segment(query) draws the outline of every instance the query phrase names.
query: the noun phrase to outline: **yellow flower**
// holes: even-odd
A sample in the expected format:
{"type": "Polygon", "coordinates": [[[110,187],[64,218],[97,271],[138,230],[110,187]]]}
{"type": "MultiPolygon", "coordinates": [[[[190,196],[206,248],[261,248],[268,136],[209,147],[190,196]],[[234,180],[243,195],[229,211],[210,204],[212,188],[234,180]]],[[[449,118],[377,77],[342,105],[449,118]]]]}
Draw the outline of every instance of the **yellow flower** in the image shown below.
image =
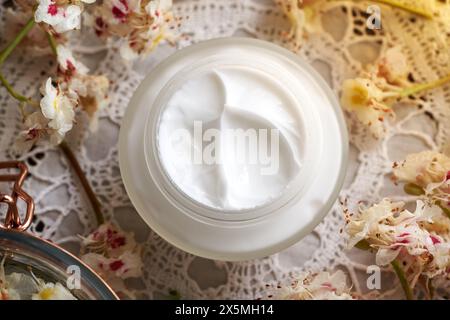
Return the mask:
{"type": "Polygon", "coordinates": [[[374,136],[378,137],[382,135],[384,131],[384,127],[382,123],[386,114],[392,113],[392,109],[382,102],[382,101],[386,95],[369,79],[359,78],[355,79],[348,79],[343,84],[341,102],[342,107],[346,110],[354,113],[360,122],[370,127],[370,129],[374,136]]]}
{"type": "Polygon", "coordinates": [[[35,294],[32,295],[32,300],[76,300],[76,298],[63,286],[59,283],[53,284],[55,283],[45,283],[41,281],[39,291],[35,294]]]}
{"type": "Polygon", "coordinates": [[[59,91],[56,87],[53,86],[51,78],[48,78],[42,89],[43,97],[40,103],[41,111],[45,118],[49,119],[48,127],[55,130],[63,137],[69,131],[72,129],[75,115],[74,109],[76,106],[76,102],[64,93],[59,91]]]}

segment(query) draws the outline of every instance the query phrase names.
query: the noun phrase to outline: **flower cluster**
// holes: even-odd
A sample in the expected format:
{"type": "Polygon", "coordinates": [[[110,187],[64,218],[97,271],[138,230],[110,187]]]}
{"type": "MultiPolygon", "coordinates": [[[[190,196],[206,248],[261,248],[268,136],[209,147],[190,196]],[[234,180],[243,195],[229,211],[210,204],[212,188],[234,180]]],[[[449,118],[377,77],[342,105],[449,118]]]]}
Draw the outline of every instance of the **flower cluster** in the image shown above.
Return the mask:
{"type": "Polygon", "coordinates": [[[418,200],[416,206],[415,213],[405,209],[403,202],[393,202],[385,198],[379,203],[368,208],[360,208],[359,214],[355,215],[350,214],[345,209],[346,231],[350,235],[349,248],[356,246],[361,247],[368,246],[376,251],[376,261],[378,265],[384,266],[396,260],[401,261],[408,276],[412,287],[414,287],[420,275],[424,275],[431,279],[437,276],[449,276],[450,268],[450,221],[438,206],[418,200]]]}
{"type": "Polygon", "coordinates": [[[399,47],[394,47],[387,50],[376,65],[370,66],[363,76],[358,78],[345,80],[342,87],[341,104],[344,109],[355,114],[358,120],[363,124],[368,126],[372,134],[378,138],[384,134],[385,130],[383,123],[386,116],[393,116],[394,114],[390,105],[393,99],[401,96],[402,89],[407,88],[410,84],[407,79],[410,71],[406,58],[399,47]]]}
{"type": "Polygon", "coordinates": [[[111,223],[105,223],[87,237],[82,239],[81,259],[90,266],[118,292],[129,297],[133,297],[133,294],[127,290],[123,280],[141,276],[142,272],[141,247],[135,242],[133,233],[127,233],[121,230],[115,225],[111,223]]]}
{"type": "Polygon", "coordinates": [[[274,294],[269,296],[270,299],[285,300],[353,300],[354,298],[351,293],[351,288],[347,286],[347,280],[346,276],[342,271],[338,270],[333,274],[326,272],[322,272],[313,274],[305,273],[301,274],[291,285],[283,287],[279,286],[274,292],[274,294]]]}
{"type": "Polygon", "coordinates": [[[58,75],[55,86],[49,77],[41,89],[42,98],[39,106],[39,110],[28,114],[24,114],[24,125],[25,129],[20,133],[15,145],[19,151],[26,151],[36,144],[45,141],[49,142],[54,145],[61,143],[64,138],[66,133],[72,129],[75,118],[75,111],[78,106],[87,113],[91,120],[91,128],[95,130],[97,122],[97,113],[100,108],[106,105],[107,101],[107,94],[109,87],[109,80],[104,76],[87,75],[89,69],[81,63],[76,61],[68,48],[62,45],[58,45],[56,49],[58,62],[58,75]]]}
{"type": "Polygon", "coordinates": [[[105,1],[100,5],[95,7],[92,21],[97,35],[107,38],[113,36],[121,38],[123,42],[120,48],[121,55],[126,59],[130,60],[142,55],[150,52],[162,41],[167,41],[171,43],[176,39],[172,31],[179,21],[171,12],[172,4],[172,0],[113,0],[111,1],[105,1]]]}
{"type": "Polygon", "coordinates": [[[406,183],[405,188],[406,192],[413,195],[422,195],[426,198],[430,199],[439,206],[450,216],[450,158],[441,153],[430,151],[425,151],[420,153],[409,155],[402,163],[394,163],[393,170],[395,182],[401,182],[406,183]]]}
{"type": "MultiPolygon", "coordinates": [[[[62,142],[67,132],[71,130],[75,121],[77,110],[83,110],[91,120],[91,130],[97,129],[97,112],[108,103],[109,80],[105,76],[89,74],[88,68],[73,58],[73,54],[65,44],[68,38],[64,34],[68,31],[81,28],[81,16],[87,4],[94,4],[96,0],[16,0],[16,10],[8,9],[10,18],[21,29],[18,34],[27,29],[28,38],[20,38],[25,42],[33,45],[40,50],[45,49],[44,40],[49,42],[47,46],[52,48],[57,57],[58,65],[56,77],[47,79],[41,89],[42,98],[39,103],[20,95],[13,96],[19,100],[23,118],[24,129],[17,138],[16,148],[18,152],[27,151],[38,143],[49,142],[52,146],[62,142]],[[38,23],[37,27],[32,23],[38,23]]],[[[91,6],[91,15],[86,12],[87,23],[90,19],[97,34],[108,38],[112,36],[120,39],[123,43],[120,51],[125,58],[130,59],[149,52],[164,40],[171,41],[175,39],[171,31],[179,22],[171,13],[172,0],[113,0],[99,2],[91,6]]],[[[18,45],[11,41],[11,47],[18,45]]]]}
{"type": "Polygon", "coordinates": [[[68,48],[62,45],[57,45],[58,71],[58,80],[64,91],[69,92],[73,96],[75,95],[81,108],[87,113],[91,121],[91,130],[97,130],[97,115],[98,111],[107,105],[108,101],[109,79],[103,75],[88,75],[89,69],[82,64],[76,61],[68,48]]]}
{"type": "Polygon", "coordinates": [[[57,33],[61,33],[80,28],[81,22],[81,14],[84,8],[84,3],[91,4],[97,0],[38,0],[38,5],[35,11],[34,16],[36,22],[45,24],[57,33]]]}
{"type": "Polygon", "coordinates": [[[76,100],[64,92],[62,92],[60,87],[55,87],[52,82],[52,78],[48,78],[41,90],[43,97],[40,102],[39,111],[24,115],[24,123],[25,129],[20,133],[16,142],[16,147],[18,151],[26,151],[36,144],[47,139],[50,143],[55,145],[61,143],[66,133],[72,129],[75,112],[76,100]]]}
{"type": "Polygon", "coordinates": [[[4,266],[5,262],[5,256],[0,263],[0,300],[30,300],[28,299],[37,300],[77,300],[68,289],[59,283],[45,282],[45,281],[34,276],[33,273],[29,274],[14,272],[6,275],[4,266]]]}

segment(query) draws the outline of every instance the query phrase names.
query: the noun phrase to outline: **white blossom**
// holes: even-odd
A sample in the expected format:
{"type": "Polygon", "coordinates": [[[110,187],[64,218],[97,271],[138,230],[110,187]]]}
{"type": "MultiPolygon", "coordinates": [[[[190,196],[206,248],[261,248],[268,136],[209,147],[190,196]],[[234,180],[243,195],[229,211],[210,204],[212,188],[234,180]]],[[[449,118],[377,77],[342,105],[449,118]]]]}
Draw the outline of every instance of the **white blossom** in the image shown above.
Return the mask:
{"type": "Polygon", "coordinates": [[[62,137],[63,135],[72,129],[75,113],[74,108],[76,107],[76,103],[64,93],[61,92],[53,86],[51,78],[48,78],[42,91],[43,97],[40,103],[41,111],[44,117],[50,120],[48,124],[49,128],[56,130],[62,137]]]}
{"type": "Polygon", "coordinates": [[[38,0],[39,2],[38,6],[35,12],[35,21],[39,23],[43,22],[53,27],[54,30],[58,33],[63,33],[71,30],[80,28],[81,14],[81,10],[80,6],[74,5],[58,5],[56,1],[52,0],[38,0]]]}
{"type": "Polygon", "coordinates": [[[271,298],[279,300],[353,300],[350,287],[347,284],[347,277],[340,269],[333,274],[328,273],[330,272],[322,272],[314,274],[305,273],[299,274],[298,279],[288,286],[282,286],[275,290],[274,294],[271,298]]]}
{"type": "Polygon", "coordinates": [[[95,8],[93,21],[96,32],[99,36],[106,37],[119,37],[121,42],[120,53],[124,59],[131,60],[151,52],[160,42],[165,41],[172,43],[175,37],[171,30],[176,27],[179,20],[174,17],[172,11],[172,0],[113,0],[111,1],[105,1],[99,6],[95,8]]]}
{"type": "Polygon", "coordinates": [[[129,297],[133,297],[133,293],[126,289],[124,279],[139,277],[142,275],[142,269],[143,265],[141,255],[141,246],[136,243],[133,233],[125,232],[113,223],[108,222],[100,226],[87,237],[82,237],[81,259],[92,268],[118,292],[129,297]]]}
{"type": "Polygon", "coordinates": [[[404,202],[393,202],[388,199],[385,199],[379,203],[368,208],[361,208],[359,214],[351,215],[346,212],[346,231],[350,237],[348,244],[350,248],[363,241],[376,251],[376,264],[384,266],[396,259],[407,260],[410,265],[409,267],[415,275],[423,273],[431,277],[447,274],[450,266],[450,221],[444,214],[440,207],[417,200],[415,213],[404,208],[404,202]]]}

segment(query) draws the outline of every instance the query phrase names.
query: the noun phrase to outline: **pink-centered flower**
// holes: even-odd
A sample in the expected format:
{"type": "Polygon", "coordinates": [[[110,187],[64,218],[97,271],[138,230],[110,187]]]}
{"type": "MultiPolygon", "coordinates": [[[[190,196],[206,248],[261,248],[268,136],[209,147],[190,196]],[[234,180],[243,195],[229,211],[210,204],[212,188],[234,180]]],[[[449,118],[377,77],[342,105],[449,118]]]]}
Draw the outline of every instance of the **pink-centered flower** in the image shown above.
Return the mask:
{"type": "Polygon", "coordinates": [[[120,49],[121,55],[126,59],[130,60],[146,54],[152,51],[160,42],[164,41],[173,42],[175,37],[172,31],[178,24],[179,20],[174,17],[171,11],[172,5],[172,0],[114,0],[110,1],[104,1],[101,5],[96,7],[94,11],[93,27],[98,35],[105,38],[112,37],[118,37],[122,43],[120,49]]]}
{"type": "Polygon", "coordinates": [[[139,254],[132,252],[126,252],[117,257],[113,257],[109,258],[99,254],[93,253],[88,253],[82,256],[82,260],[90,266],[97,272],[107,281],[112,278],[129,279],[127,278],[139,277],[142,273],[142,262],[139,254]]]}
{"type": "Polygon", "coordinates": [[[82,237],[82,244],[86,251],[91,252],[97,252],[109,257],[117,257],[126,252],[136,250],[137,244],[134,238],[134,234],[125,232],[116,225],[109,222],[100,226],[93,232],[86,237],[82,237]]]}
{"type": "Polygon", "coordinates": [[[76,60],[75,59],[70,49],[63,45],[57,45],[57,59],[59,68],[61,72],[67,74],[68,78],[77,73],[80,74],[85,74],[89,72],[89,69],[84,65],[76,60]]]}
{"type": "Polygon", "coordinates": [[[90,127],[93,132],[98,128],[98,114],[99,110],[106,106],[108,102],[109,79],[102,75],[92,75],[88,74],[89,70],[85,65],[75,59],[70,49],[63,45],[57,45],[57,55],[60,87],[64,90],[73,93],[77,98],[79,105],[82,109],[89,116],[90,122],[90,127]]]}
{"type": "Polygon", "coordinates": [[[109,80],[105,76],[99,75],[91,75],[87,74],[88,68],[74,58],[70,50],[66,47],[62,45],[57,45],[58,73],[57,86],[53,86],[52,79],[48,78],[41,90],[43,97],[40,102],[40,110],[29,114],[24,114],[24,130],[20,132],[15,145],[15,150],[19,153],[25,152],[31,149],[35,145],[47,142],[52,145],[56,145],[62,142],[67,132],[72,129],[75,118],[75,110],[79,105],[79,109],[84,111],[89,117],[91,130],[96,130],[98,121],[98,111],[108,103],[109,80]]]}
{"type": "Polygon", "coordinates": [[[52,145],[56,145],[62,142],[66,133],[72,129],[75,115],[75,109],[77,105],[76,97],[68,92],[62,91],[59,86],[55,87],[52,82],[52,78],[48,78],[42,87],[41,92],[43,96],[40,102],[40,110],[34,112],[29,114],[24,113],[24,130],[20,132],[16,141],[15,150],[20,153],[27,151],[36,144],[47,142],[52,145]]]}
{"type": "Polygon", "coordinates": [[[369,208],[361,208],[358,214],[354,215],[346,214],[346,231],[350,237],[348,245],[351,248],[363,241],[376,251],[376,264],[384,266],[396,259],[405,262],[407,272],[411,274],[412,278],[416,279],[418,275],[424,274],[431,278],[446,274],[450,264],[450,220],[445,215],[441,208],[435,205],[417,201],[416,209],[413,213],[404,208],[404,202],[395,202],[385,199],[379,203],[369,208]]]}
{"type": "Polygon", "coordinates": [[[55,0],[38,0],[38,5],[35,12],[35,21],[38,23],[45,23],[52,27],[57,33],[63,33],[71,30],[80,28],[81,16],[83,8],[83,3],[94,3],[96,0],[77,0],[73,1],[55,0]]]}
{"type": "Polygon", "coordinates": [[[138,277],[142,276],[142,269],[141,246],[136,243],[133,233],[125,232],[113,223],[108,222],[102,225],[88,236],[82,238],[81,259],[90,266],[97,272],[118,292],[130,298],[134,295],[127,289],[123,279],[138,277]]]}

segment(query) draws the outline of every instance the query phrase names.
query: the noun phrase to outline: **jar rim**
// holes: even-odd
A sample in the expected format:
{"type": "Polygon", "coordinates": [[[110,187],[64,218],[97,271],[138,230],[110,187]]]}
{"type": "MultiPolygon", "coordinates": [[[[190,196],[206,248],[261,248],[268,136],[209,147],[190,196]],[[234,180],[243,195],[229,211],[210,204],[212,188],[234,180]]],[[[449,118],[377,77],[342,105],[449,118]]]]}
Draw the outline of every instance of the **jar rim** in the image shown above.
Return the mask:
{"type": "MultiPolygon", "coordinates": [[[[300,117],[303,134],[308,136],[305,140],[304,160],[301,168],[296,176],[291,179],[284,189],[284,193],[261,205],[245,209],[231,210],[217,208],[202,203],[191,197],[178,187],[171,177],[161,159],[158,131],[162,115],[173,92],[179,88],[184,82],[212,69],[220,67],[247,67],[263,73],[269,77],[274,77],[275,73],[283,71],[279,69],[280,65],[267,65],[271,61],[251,59],[247,59],[241,56],[237,59],[226,55],[219,55],[212,57],[208,56],[197,60],[195,64],[186,66],[175,73],[172,77],[163,87],[155,99],[146,121],[143,145],[147,168],[161,191],[184,212],[190,215],[208,219],[212,222],[251,222],[263,218],[267,215],[274,214],[281,208],[289,204],[292,199],[301,195],[301,193],[313,179],[316,168],[317,159],[320,155],[322,140],[320,134],[312,124],[319,119],[312,108],[299,108],[300,103],[294,93],[294,89],[290,83],[295,79],[293,75],[286,75],[278,74],[280,80],[273,78],[280,86],[283,81],[287,88],[285,93],[296,107],[300,117]],[[317,136],[312,137],[313,131],[317,136]]],[[[174,58],[173,63],[177,62],[174,58]]]]}

